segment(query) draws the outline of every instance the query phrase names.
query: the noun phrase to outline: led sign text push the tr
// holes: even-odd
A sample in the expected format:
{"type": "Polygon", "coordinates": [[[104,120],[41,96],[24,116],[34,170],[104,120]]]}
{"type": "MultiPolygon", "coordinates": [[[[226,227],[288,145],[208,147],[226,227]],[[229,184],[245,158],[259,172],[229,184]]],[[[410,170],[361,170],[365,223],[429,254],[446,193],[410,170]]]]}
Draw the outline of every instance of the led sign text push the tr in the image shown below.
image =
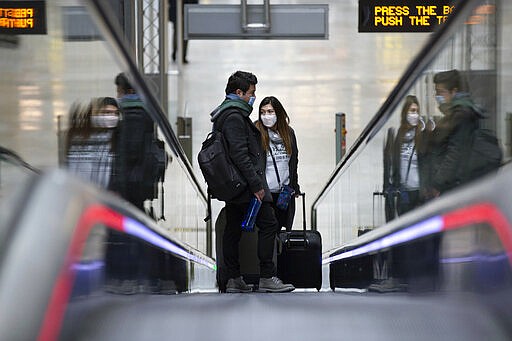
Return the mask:
{"type": "Polygon", "coordinates": [[[425,1],[411,0],[407,1],[387,0],[378,1],[372,0],[359,0],[359,32],[428,32],[432,31],[438,26],[444,23],[455,8],[449,1],[437,0],[425,1]]]}

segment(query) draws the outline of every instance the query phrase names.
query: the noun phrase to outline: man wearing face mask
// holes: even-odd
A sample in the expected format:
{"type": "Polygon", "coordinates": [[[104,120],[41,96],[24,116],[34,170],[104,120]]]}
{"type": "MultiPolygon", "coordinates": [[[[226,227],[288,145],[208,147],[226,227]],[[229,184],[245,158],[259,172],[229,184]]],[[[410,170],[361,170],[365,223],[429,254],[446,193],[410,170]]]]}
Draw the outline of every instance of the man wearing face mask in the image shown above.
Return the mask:
{"type": "Polygon", "coordinates": [[[481,109],[476,106],[467,91],[467,85],[465,79],[457,69],[438,73],[434,76],[435,96],[439,105],[439,109],[444,115],[439,121],[431,137],[429,148],[431,152],[431,164],[433,169],[431,173],[430,187],[432,196],[437,196],[461,184],[464,170],[464,157],[470,144],[472,132],[479,127],[478,120],[485,117],[481,109]]]}
{"type": "Polygon", "coordinates": [[[273,261],[274,243],[278,229],[278,224],[271,206],[272,197],[265,176],[265,154],[262,147],[260,133],[249,117],[252,111],[255,98],[257,79],[254,74],[243,71],[237,71],[229,77],[225,91],[225,100],[210,114],[214,129],[221,130],[227,143],[230,158],[245,179],[248,185],[246,191],[239,196],[226,203],[226,224],[222,239],[222,250],[223,258],[226,269],[222,275],[227,279],[226,292],[230,293],[251,292],[252,288],[246,283],[240,273],[239,252],[239,244],[241,236],[241,225],[251,199],[255,197],[262,202],[256,221],[258,228],[258,241],[257,250],[260,268],[259,290],[265,292],[287,292],[295,289],[292,285],[283,283],[276,275],[276,267],[273,261]]]}
{"type": "Polygon", "coordinates": [[[421,179],[422,172],[420,172],[421,159],[419,150],[421,145],[421,140],[425,125],[419,113],[420,108],[418,100],[416,96],[408,95],[402,108],[401,119],[401,124],[398,130],[394,145],[393,156],[393,169],[392,174],[394,187],[397,191],[397,213],[401,215],[411,210],[423,202],[423,195],[421,179]]]}
{"type": "Polygon", "coordinates": [[[122,196],[141,210],[144,211],[144,201],[147,199],[153,199],[156,197],[155,190],[156,183],[152,183],[151,179],[146,179],[144,174],[148,174],[151,167],[147,160],[147,156],[152,138],[155,134],[155,124],[148,113],[145,105],[123,72],[116,76],[115,81],[119,106],[123,117],[120,126],[120,146],[119,150],[120,158],[120,175],[118,180],[120,191],[122,196]]]}
{"type": "MultiPolygon", "coordinates": [[[[116,190],[123,198],[154,219],[151,210],[147,213],[144,204],[149,199],[148,206],[152,206],[152,200],[158,197],[158,183],[159,179],[155,177],[155,169],[161,166],[152,155],[157,141],[157,130],[145,104],[130,82],[125,73],[119,73],[114,80],[122,119],[120,120],[119,127],[117,174],[115,178],[116,190]]],[[[140,287],[144,292],[159,293],[175,293],[176,285],[167,278],[168,263],[164,254],[155,249],[149,247],[144,243],[113,231],[109,233],[107,253],[107,280],[113,284],[107,284],[107,290],[116,293],[130,294],[137,293],[140,287]]]]}

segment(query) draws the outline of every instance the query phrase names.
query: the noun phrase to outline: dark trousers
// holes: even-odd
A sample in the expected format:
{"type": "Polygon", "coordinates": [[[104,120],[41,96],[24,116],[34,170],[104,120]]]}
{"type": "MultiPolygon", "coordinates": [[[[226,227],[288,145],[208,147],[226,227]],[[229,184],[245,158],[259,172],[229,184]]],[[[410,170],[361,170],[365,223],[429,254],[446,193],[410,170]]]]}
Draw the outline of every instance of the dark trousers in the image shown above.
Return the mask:
{"type": "MultiPolygon", "coordinates": [[[[151,247],[144,241],[136,237],[116,231],[109,231],[107,239],[106,261],[107,279],[132,280],[142,281],[147,280],[153,280],[159,278],[159,272],[163,270],[160,266],[164,260],[164,253],[151,247]]],[[[124,198],[144,213],[144,200],[137,191],[128,191],[124,198]]]]}
{"type": "Polygon", "coordinates": [[[274,210],[279,225],[278,230],[279,232],[283,226],[287,231],[291,231],[293,224],[295,213],[295,196],[291,197],[287,210],[282,210],[277,208],[276,204],[279,193],[272,193],[273,201],[271,205],[274,210]]]}
{"type": "MultiPolygon", "coordinates": [[[[174,61],[176,60],[177,46],[178,45],[177,38],[177,26],[175,22],[173,22],[173,34],[172,53],[172,60],[174,61]]],[[[182,42],[183,42],[182,49],[182,61],[185,62],[186,60],[187,51],[188,47],[188,40],[183,39],[182,42]]]]}
{"type": "MultiPolygon", "coordinates": [[[[239,243],[242,231],[241,224],[249,204],[242,204],[226,203],[226,218],[227,222],[223,237],[223,254],[227,272],[227,278],[234,278],[240,276],[239,249],[239,243]]],[[[256,224],[258,227],[258,245],[257,250],[260,263],[260,277],[268,278],[276,275],[276,268],[273,262],[273,257],[275,237],[279,227],[270,203],[263,202],[256,220],[256,224]]]]}

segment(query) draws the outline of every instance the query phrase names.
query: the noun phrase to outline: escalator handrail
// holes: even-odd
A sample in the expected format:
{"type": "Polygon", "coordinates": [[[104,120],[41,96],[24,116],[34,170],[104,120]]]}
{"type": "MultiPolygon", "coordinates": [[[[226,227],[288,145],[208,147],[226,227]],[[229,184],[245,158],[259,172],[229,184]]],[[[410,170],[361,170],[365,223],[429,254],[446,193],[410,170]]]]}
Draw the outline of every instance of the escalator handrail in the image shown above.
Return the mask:
{"type": "Polygon", "coordinates": [[[4,147],[0,146],[0,161],[5,160],[15,165],[26,169],[34,173],[39,174],[42,172],[38,169],[34,167],[25,161],[17,154],[13,151],[4,147]]]}
{"type": "Polygon", "coordinates": [[[361,148],[368,144],[384,125],[392,115],[394,110],[404,98],[407,92],[416,80],[438,54],[455,31],[473,8],[475,3],[480,0],[468,0],[455,3],[456,9],[444,24],[439,27],[432,35],[408,67],[399,81],[380,108],[363,130],[352,146],[336,166],[334,170],[329,177],[322,189],[314,200],[311,209],[311,225],[313,229],[317,229],[316,210],[320,202],[329,191],[337,179],[341,176],[348,166],[347,165],[356,157],[361,148]]]}
{"type": "Polygon", "coordinates": [[[138,69],[130,53],[125,39],[117,22],[117,18],[112,15],[113,11],[109,7],[108,2],[99,0],[89,0],[87,3],[89,9],[102,20],[98,23],[103,29],[103,33],[107,35],[114,44],[111,45],[115,52],[125,64],[133,81],[143,98],[145,103],[149,109],[148,113],[153,120],[161,130],[167,143],[185,167],[187,171],[187,175],[193,184],[194,188],[206,205],[207,199],[206,195],[202,188],[200,183],[195,175],[193,168],[175,134],[159,103],[150,90],[138,69]]]}

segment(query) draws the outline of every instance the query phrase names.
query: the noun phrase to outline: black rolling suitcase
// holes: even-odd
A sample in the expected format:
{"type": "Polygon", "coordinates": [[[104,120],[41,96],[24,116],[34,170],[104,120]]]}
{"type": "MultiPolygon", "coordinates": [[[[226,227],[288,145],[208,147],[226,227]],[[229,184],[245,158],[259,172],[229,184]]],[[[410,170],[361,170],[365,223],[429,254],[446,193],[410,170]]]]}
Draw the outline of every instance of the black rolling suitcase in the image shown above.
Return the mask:
{"type": "Polygon", "coordinates": [[[303,218],[303,230],[293,230],[289,232],[283,231],[278,234],[279,243],[278,244],[277,267],[277,276],[285,283],[291,283],[297,288],[315,288],[320,291],[322,284],[322,255],[321,236],[318,231],[310,230],[306,230],[305,198],[305,194],[301,193],[302,198],[303,218]]]}

